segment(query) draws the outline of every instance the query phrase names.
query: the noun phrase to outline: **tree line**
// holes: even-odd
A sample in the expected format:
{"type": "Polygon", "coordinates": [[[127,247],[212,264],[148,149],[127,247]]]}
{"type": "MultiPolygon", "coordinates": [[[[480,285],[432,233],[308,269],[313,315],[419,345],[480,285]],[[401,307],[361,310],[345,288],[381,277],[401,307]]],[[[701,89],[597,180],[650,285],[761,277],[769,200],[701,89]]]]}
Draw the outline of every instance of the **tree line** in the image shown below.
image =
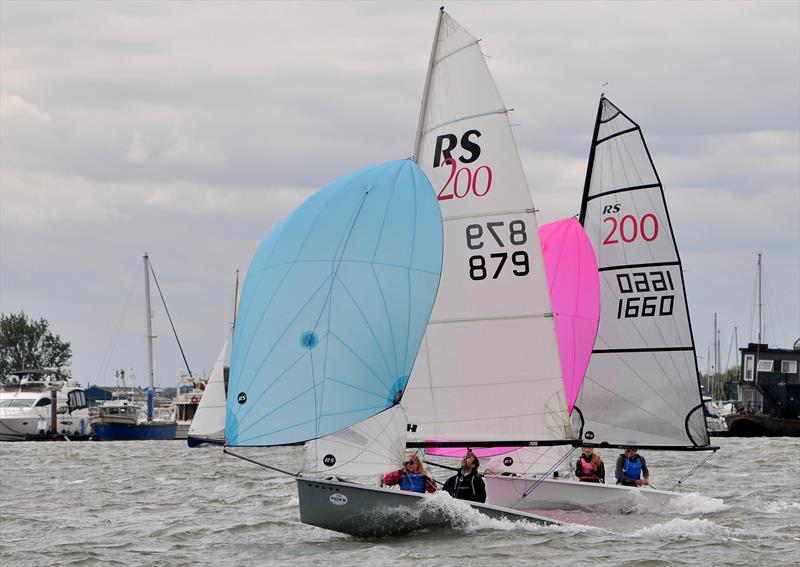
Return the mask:
{"type": "Polygon", "coordinates": [[[0,314],[0,380],[4,380],[9,373],[14,371],[41,368],[53,368],[65,371],[71,362],[72,352],[70,343],[63,340],[59,335],[51,333],[48,321],[42,318],[37,321],[27,316],[23,311],[19,313],[0,314]]]}

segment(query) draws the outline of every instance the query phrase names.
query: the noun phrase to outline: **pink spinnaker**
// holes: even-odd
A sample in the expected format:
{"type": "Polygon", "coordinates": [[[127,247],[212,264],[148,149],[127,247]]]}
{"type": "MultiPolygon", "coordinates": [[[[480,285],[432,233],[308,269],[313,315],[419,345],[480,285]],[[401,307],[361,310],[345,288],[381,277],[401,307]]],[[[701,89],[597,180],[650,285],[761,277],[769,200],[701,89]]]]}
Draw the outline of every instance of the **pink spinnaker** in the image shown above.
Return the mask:
{"type": "MultiPolygon", "coordinates": [[[[575,219],[565,219],[539,226],[539,234],[552,305],[562,370],[567,409],[571,414],[589,362],[597,333],[600,310],[600,298],[598,266],[592,246],[580,223],[575,219]]],[[[430,448],[428,454],[453,457],[463,456],[466,448],[430,448]]],[[[499,448],[474,448],[473,452],[479,457],[502,454],[517,449],[506,447],[499,448]]]]}

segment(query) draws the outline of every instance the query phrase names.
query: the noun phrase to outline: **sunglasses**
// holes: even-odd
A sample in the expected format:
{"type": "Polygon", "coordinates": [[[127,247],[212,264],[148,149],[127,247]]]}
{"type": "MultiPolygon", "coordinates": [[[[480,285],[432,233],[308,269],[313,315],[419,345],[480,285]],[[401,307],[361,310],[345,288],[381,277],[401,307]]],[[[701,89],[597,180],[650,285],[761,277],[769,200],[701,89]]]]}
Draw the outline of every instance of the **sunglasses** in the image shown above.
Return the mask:
{"type": "Polygon", "coordinates": [[[403,464],[404,466],[415,465],[417,464],[413,461],[404,461],[403,464]]]}

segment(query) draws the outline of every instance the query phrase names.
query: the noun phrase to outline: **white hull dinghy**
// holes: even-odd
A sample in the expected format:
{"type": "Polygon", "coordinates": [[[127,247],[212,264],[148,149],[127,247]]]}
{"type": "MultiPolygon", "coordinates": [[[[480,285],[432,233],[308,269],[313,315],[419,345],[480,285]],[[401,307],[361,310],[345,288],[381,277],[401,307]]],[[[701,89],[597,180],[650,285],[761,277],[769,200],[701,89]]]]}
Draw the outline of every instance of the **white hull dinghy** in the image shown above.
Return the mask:
{"type": "MultiPolygon", "coordinates": [[[[639,126],[606,98],[601,96],[592,142],[581,209],[580,220],[592,244],[600,273],[600,318],[596,341],[572,415],[573,436],[584,444],[604,448],[632,446],[653,451],[713,451],[705,421],[694,346],[680,258],[669,217],[664,192],[639,126]]],[[[607,485],[544,478],[534,475],[487,477],[487,494],[491,503],[522,509],[573,508],[626,505],[629,492],[659,507],[679,497],[681,493],[614,485],[614,463],[605,463],[607,485]]]]}
{"type": "Polygon", "coordinates": [[[630,511],[635,508],[650,509],[662,509],[685,495],[681,493],[654,489],[650,487],[639,488],[610,484],[582,482],[570,479],[536,478],[520,476],[502,476],[486,475],[485,480],[489,501],[495,505],[518,510],[570,510],[574,509],[611,512],[630,511]]]}

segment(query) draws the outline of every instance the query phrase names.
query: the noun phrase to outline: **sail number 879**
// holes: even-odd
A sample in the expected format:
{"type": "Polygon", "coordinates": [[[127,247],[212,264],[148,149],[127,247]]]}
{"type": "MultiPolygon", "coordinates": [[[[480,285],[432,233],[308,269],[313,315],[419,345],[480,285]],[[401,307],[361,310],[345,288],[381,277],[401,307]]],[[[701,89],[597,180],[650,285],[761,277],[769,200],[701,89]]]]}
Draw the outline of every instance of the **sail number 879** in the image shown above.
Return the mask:
{"type": "MultiPolygon", "coordinates": [[[[503,221],[486,222],[485,226],[477,223],[466,226],[466,239],[467,247],[471,250],[480,250],[487,244],[495,244],[500,248],[523,246],[528,242],[525,223],[521,220],[513,220],[507,224],[503,221]]],[[[477,254],[469,257],[469,275],[472,280],[476,281],[485,280],[491,272],[491,279],[498,279],[510,257],[513,275],[522,277],[530,273],[530,266],[528,254],[524,249],[508,252],[499,251],[486,255],[477,254]]]]}

